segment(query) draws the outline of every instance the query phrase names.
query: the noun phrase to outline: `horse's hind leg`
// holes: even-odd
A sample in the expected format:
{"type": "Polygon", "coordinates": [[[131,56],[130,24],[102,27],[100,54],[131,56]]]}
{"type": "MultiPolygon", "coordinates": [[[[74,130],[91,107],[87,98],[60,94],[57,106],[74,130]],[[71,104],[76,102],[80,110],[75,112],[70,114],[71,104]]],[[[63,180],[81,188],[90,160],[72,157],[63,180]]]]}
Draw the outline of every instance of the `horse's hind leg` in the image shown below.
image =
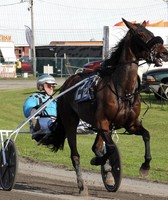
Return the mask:
{"type": "Polygon", "coordinates": [[[82,175],[80,164],[80,157],[78,152],[77,149],[76,132],[77,126],[79,122],[78,118],[74,117],[74,119],[71,114],[71,119],[68,120],[68,124],[72,125],[70,126],[67,125],[65,128],[67,133],[68,133],[67,136],[68,143],[71,150],[71,157],[72,163],[76,173],[77,178],[77,182],[79,190],[80,195],[85,196],[89,195],[88,194],[88,190],[87,187],[84,182],[82,175]]]}
{"type": "Polygon", "coordinates": [[[75,142],[76,140],[76,136],[72,137],[71,136],[71,140],[68,139],[68,141],[71,151],[71,157],[72,163],[76,173],[77,178],[77,182],[79,190],[80,195],[85,196],[89,195],[88,194],[88,190],[87,187],[84,182],[82,175],[82,173],[80,165],[80,157],[77,150],[75,142]]]}

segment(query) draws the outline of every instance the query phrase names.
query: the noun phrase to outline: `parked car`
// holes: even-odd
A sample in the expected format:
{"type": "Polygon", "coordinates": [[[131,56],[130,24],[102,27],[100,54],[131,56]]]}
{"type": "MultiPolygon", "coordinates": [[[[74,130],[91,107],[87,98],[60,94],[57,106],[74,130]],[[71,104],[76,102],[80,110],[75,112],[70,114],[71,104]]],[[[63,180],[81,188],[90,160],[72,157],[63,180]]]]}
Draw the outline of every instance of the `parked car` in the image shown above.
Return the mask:
{"type": "Polygon", "coordinates": [[[168,99],[168,68],[160,67],[158,68],[154,68],[156,69],[149,70],[143,74],[142,79],[142,91],[144,91],[146,93],[154,93],[154,94],[157,99],[161,99],[163,97],[167,99],[168,99]]]}
{"type": "Polygon", "coordinates": [[[26,56],[22,57],[19,59],[21,63],[22,66],[21,71],[22,69],[22,73],[32,73],[33,71],[33,65],[31,59],[28,58],[30,57],[24,57],[26,56]]]}

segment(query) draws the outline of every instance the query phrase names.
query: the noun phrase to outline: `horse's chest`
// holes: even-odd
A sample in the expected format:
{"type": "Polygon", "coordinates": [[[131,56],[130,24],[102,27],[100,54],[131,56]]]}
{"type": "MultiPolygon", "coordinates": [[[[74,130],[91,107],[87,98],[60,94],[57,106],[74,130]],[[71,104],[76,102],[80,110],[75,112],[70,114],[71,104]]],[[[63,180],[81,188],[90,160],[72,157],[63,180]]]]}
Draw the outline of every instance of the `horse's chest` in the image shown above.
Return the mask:
{"type": "Polygon", "coordinates": [[[112,113],[110,114],[115,113],[115,116],[118,112],[118,115],[128,115],[132,109],[133,108],[130,104],[129,102],[124,102],[126,103],[115,104],[115,105],[110,107],[109,110],[109,111],[112,113]]]}
{"type": "Polygon", "coordinates": [[[108,108],[110,109],[107,110],[108,116],[109,118],[112,123],[117,124],[117,126],[121,126],[126,123],[129,119],[134,118],[136,118],[138,115],[139,114],[134,111],[136,110],[133,104],[129,104],[131,103],[127,101],[128,102],[120,102],[120,104],[116,104],[108,108]]]}
{"type": "Polygon", "coordinates": [[[125,119],[129,117],[131,114],[133,110],[133,108],[130,104],[129,102],[124,102],[126,103],[120,104],[118,112],[117,117],[120,117],[121,119],[121,117],[125,119]]]}

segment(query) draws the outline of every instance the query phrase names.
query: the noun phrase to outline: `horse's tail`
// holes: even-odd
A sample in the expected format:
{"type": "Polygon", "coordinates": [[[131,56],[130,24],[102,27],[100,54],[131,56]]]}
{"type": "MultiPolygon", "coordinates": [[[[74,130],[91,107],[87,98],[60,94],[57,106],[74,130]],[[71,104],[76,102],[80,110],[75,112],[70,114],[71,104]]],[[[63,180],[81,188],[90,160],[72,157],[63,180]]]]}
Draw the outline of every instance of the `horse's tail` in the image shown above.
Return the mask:
{"type": "Polygon", "coordinates": [[[62,150],[63,150],[64,146],[64,144],[66,137],[65,131],[63,126],[61,118],[59,113],[58,113],[56,122],[54,124],[52,128],[52,134],[51,134],[47,137],[46,138],[44,137],[40,142],[40,144],[48,146],[53,151],[57,152],[59,149],[62,150]]]}

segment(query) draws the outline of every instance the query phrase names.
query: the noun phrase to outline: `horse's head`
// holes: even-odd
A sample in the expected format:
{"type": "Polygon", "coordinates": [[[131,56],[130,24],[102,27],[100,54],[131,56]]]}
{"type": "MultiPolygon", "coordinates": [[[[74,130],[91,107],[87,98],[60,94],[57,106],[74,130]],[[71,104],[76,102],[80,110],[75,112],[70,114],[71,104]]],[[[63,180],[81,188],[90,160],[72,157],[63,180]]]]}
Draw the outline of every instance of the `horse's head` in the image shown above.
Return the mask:
{"type": "Polygon", "coordinates": [[[144,59],[149,63],[153,63],[157,66],[161,65],[161,61],[168,61],[168,53],[167,49],[163,46],[163,40],[161,37],[157,36],[155,38],[154,34],[145,28],[146,26],[146,21],[145,21],[141,24],[134,24],[125,20],[126,19],[122,19],[125,24],[129,29],[130,31],[127,33],[130,34],[133,39],[132,44],[132,48],[135,50],[137,58],[140,59],[144,59]]]}

